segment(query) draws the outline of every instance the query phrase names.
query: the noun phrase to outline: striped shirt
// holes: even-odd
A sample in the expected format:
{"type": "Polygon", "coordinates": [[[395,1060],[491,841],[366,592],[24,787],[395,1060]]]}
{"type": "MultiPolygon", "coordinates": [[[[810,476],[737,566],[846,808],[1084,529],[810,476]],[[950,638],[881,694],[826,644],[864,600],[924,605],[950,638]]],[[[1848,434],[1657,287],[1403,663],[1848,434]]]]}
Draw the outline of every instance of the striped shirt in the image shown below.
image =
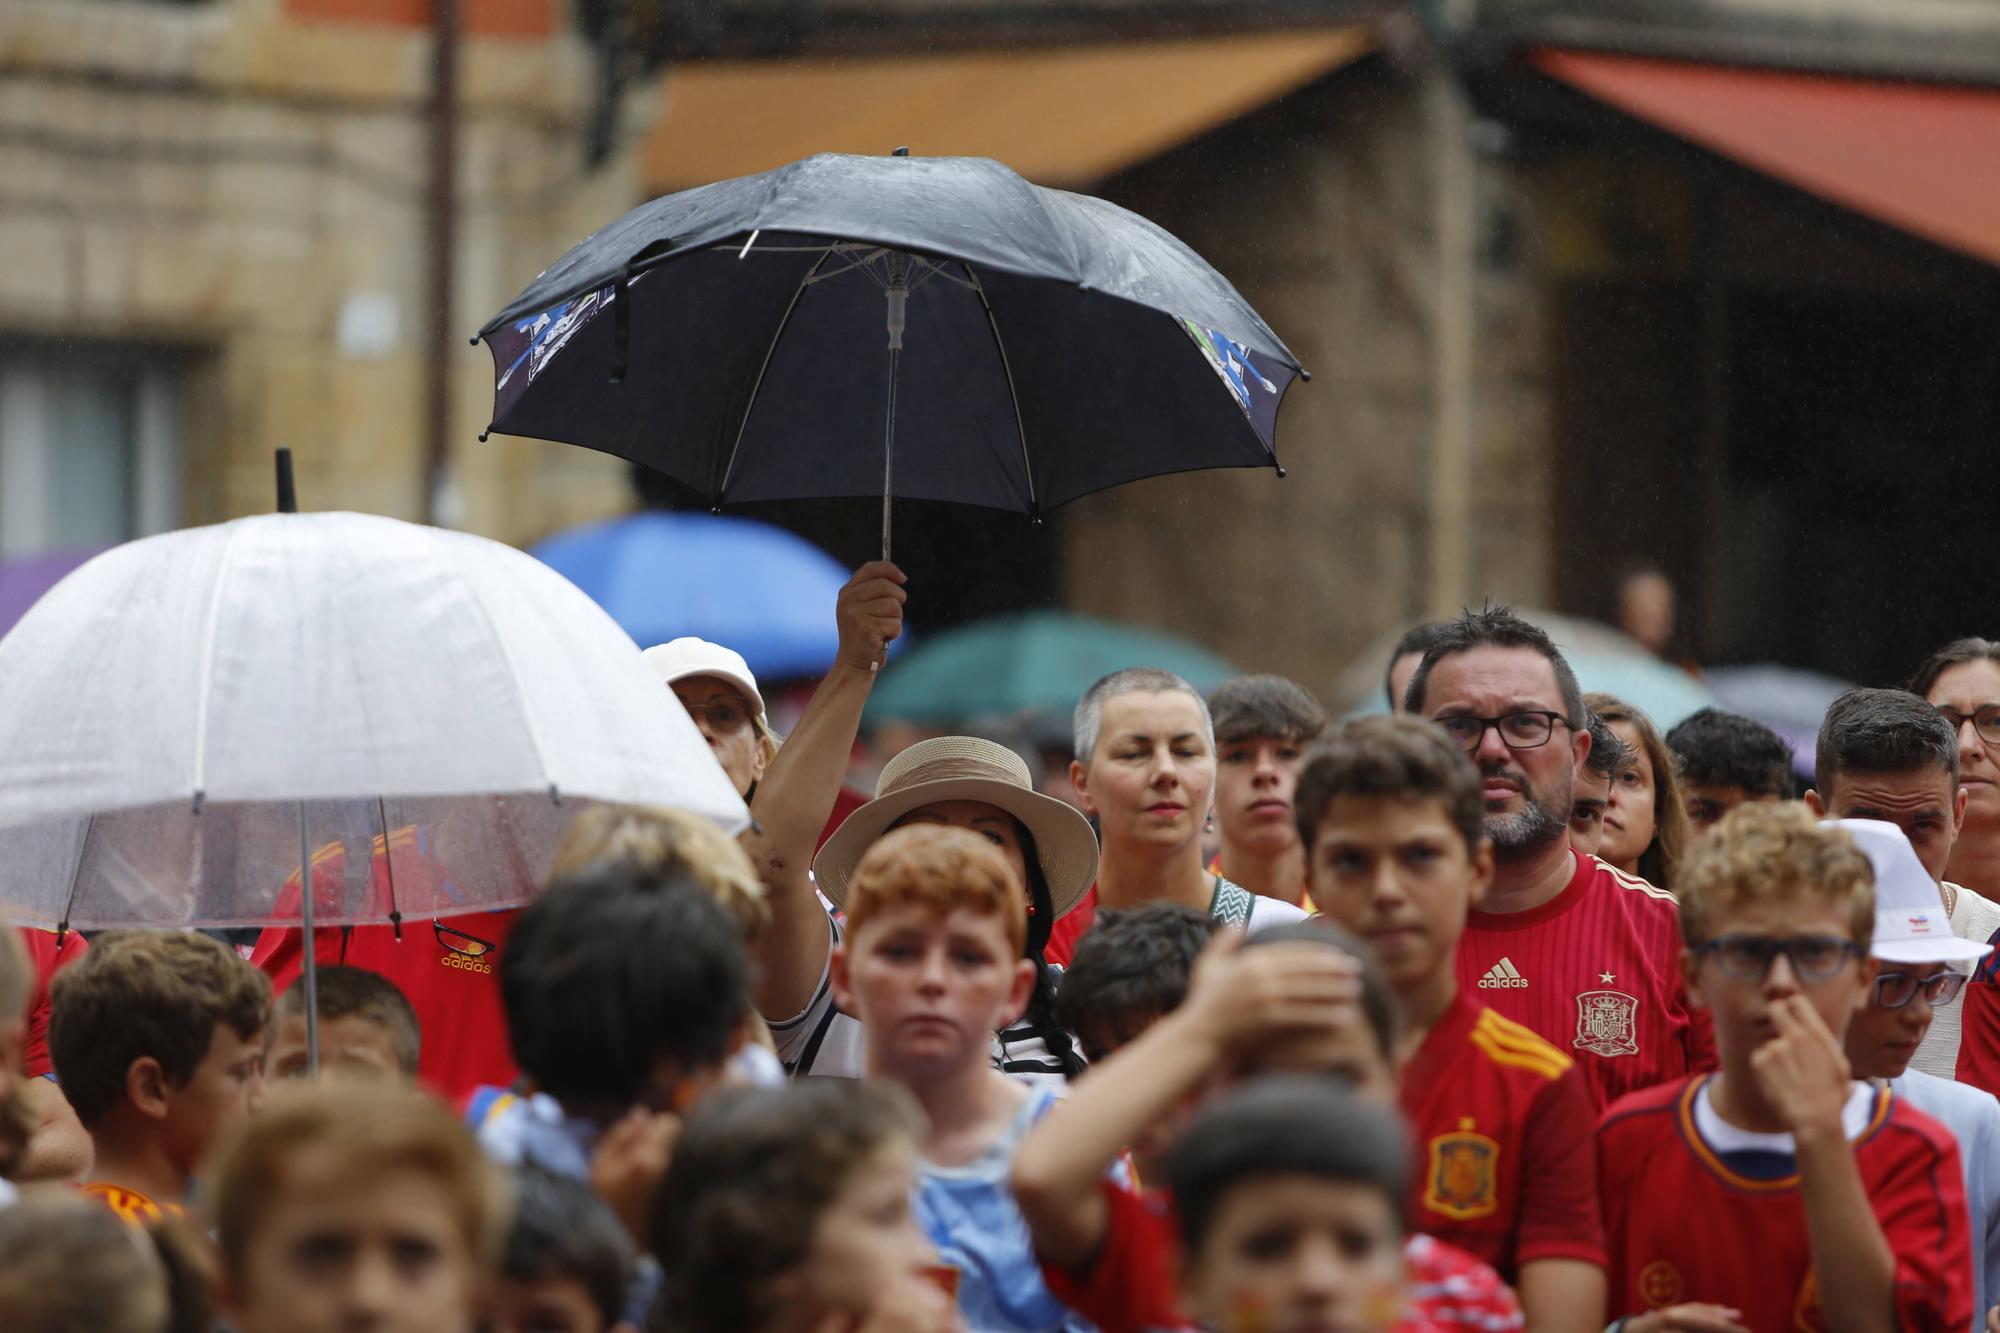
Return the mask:
{"type": "Polygon", "coordinates": [[[1578,855],[1572,881],[1548,903],[1518,913],[1471,912],[1455,958],[1458,983],[1482,1004],[1534,1032],[1579,1064],[1597,1110],[1625,1094],[1715,1067],[1711,1026],[1706,1013],[1689,1006],[1678,963],[1682,947],[1676,902],[1669,893],[1589,856],[1578,855]]]}

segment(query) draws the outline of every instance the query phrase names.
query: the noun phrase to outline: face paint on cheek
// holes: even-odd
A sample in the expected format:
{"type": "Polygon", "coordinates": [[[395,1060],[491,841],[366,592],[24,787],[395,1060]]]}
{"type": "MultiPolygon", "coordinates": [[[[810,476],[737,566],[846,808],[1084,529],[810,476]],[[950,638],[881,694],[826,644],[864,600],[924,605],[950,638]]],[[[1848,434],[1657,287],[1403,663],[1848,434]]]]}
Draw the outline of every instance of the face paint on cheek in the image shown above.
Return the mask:
{"type": "Polygon", "coordinates": [[[1276,1326],[1266,1300],[1255,1291],[1239,1291],[1230,1298],[1225,1319],[1218,1333],[1269,1333],[1276,1326]]]}
{"type": "Polygon", "coordinates": [[[1372,1284],[1364,1298],[1365,1315],[1371,1322],[1386,1325],[1392,1324],[1402,1316],[1406,1305],[1403,1293],[1394,1281],[1385,1279],[1372,1284]]]}

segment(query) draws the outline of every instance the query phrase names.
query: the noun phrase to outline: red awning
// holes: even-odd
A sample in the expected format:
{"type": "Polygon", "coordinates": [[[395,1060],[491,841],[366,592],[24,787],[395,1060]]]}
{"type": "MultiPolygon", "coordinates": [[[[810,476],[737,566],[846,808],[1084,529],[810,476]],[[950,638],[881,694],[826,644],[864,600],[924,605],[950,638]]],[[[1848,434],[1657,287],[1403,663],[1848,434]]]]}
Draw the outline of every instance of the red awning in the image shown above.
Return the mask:
{"type": "Polygon", "coordinates": [[[2000,91],[1804,73],[1791,73],[1543,48],[1532,57],[1541,70],[1613,106],[1761,171],[1931,241],[2000,265],[2000,91]]]}

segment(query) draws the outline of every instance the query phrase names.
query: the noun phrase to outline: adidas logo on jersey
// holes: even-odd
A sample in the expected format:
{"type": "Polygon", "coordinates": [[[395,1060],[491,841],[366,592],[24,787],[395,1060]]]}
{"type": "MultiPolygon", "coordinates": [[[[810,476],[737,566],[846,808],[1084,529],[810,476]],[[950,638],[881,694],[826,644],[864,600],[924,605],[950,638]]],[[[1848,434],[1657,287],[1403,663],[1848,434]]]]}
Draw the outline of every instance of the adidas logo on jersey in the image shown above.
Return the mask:
{"type": "Polygon", "coordinates": [[[1529,983],[1508,958],[1504,957],[1481,977],[1477,984],[1480,989],[1526,988],[1529,983]]]}

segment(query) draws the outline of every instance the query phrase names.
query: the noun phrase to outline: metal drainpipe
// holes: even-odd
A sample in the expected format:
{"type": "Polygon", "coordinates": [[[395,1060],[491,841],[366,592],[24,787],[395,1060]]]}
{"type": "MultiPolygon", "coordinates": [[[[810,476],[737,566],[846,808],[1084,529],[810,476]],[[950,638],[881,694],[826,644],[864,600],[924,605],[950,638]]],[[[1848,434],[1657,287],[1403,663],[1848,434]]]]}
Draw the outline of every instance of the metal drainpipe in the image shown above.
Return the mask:
{"type": "Polygon", "coordinates": [[[427,211],[429,290],[428,364],[423,509],[425,523],[438,523],[442,499],[449,482],[453,349],[450,335],[453,313],[457,203],[458,64],[460,37],[458,0],[432,0],[435,41],[430,123],[430,186],[427,211]]]}

